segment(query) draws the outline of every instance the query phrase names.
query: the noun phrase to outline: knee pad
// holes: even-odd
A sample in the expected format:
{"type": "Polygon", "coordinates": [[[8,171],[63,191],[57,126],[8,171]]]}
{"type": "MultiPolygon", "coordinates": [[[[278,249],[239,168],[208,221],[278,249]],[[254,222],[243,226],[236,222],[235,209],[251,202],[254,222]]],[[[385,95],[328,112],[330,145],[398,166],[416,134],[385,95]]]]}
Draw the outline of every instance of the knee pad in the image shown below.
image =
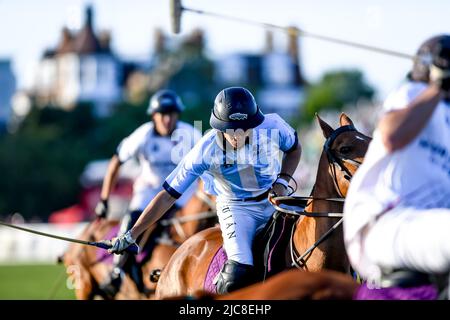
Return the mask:
{"type": "Polygon", "coordinates": [[[246,286],[251,283],[253,279],[251,275],[252,274],[253,266],[239,263],[233,260],[227,260],[224,265],[221,271],[218,275],[216,282],[216,290],[218,294],[225,294],[246,286]]]}

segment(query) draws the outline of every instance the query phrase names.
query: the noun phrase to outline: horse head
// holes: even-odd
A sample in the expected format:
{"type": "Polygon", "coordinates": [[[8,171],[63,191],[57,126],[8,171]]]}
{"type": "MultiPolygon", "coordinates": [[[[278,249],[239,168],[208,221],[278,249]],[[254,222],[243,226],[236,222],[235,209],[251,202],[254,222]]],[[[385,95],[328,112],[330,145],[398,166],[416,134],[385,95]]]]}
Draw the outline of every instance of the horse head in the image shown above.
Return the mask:
{"type": "MultiPolygon", "coordinates": [[[[347,193],[351,179],[362,162],[371,139],[357,130],[352,121],[346,114],[342,113],[340,117],[340,126],[334,129],[317,115],[317,119],[323,134],[326,140],[321,154],[315,183],[311,195],[312,199],[305,208],[305,212],[322,213],[340,213],[343,209],[343,200],[347,193]]],[[[341,225],[342,219],[336,218],[305,217],[298,221],[294,236],[294,244],[299,256],[296,261],[303,261],[302,265],[312,271],[318,271],[324,268],[346,272],[349,266],[344,244],[341,225]]]]}
{"type": "Polygon", "coordinates": [[[351,119],[343,112],[340,116],[340,127],[334,129],[316,114],[316,117],[326,141],[323,150],[320,164],[319,171],[324,171],[326,166],[328,174],[331,178],[334,188],[338,196],[345,198],[350,184],[351,179],[361,164],[367,151],[371,138],[363,134],[356,129],[351,119]]]}

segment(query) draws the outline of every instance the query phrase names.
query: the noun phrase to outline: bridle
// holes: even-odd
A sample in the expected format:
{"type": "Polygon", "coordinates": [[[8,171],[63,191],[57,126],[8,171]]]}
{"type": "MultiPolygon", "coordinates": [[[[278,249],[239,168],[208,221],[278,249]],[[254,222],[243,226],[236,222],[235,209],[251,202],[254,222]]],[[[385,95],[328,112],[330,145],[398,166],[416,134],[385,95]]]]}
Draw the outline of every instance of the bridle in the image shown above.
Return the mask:
{"type": "Polygon", "coordinates": [[[350,181],[353,175],[350,171],[344,164],[344,162],[350,163],[358,168],[361,164],[361,162],[354,160],[345,158],[337,155],[333,149],[331,148],[334,142],[339,135],[345,132],[357,131],[353,125],[345,125],[347,126],[342,126],[333,131],[326,141],[324,145],[324,150],[327,156],[328,161],[330,170],[332,173],[332,177],[335,188],[338,193],[340,197],[345,198],[339,186],[336,171],[336,164],[341,171],[345,173],[344,178],[349,181],[350,181]]]}
{"type": "MultiPolygon", "coordinates": [[[[343,202],[345,197],[340,189],[336,173],[336,164],[344,174],[344,178],[350,181],[353,175],[350,171],[344,164],[345,162],[350,163],[358,168],[361,164],[361,162],[339,156],[331,148],[334,142],[339,135],[345,132],[357,131],[353,125],[345,125],[347,126],[342,126],[332,132],[331,134],[327,139],[324,145],[324,152],[326,153],[334,185],[336,190],[341,198],[322,199],[328,201],[343,202]]],[[[297,223],[293,224],[290,237],[290,247],[289,249],[292,263],[291,266],[294,266],[299,269],[303,269],[306,265],[307,256],[333,233],[343,222],[343,215],[327,213],[323,213],[320,215],[304,212],[298,212],[297,215],[304,215],[302,216],[333,218],[340,217],[340,219],[310,247],[301,255],[297,253],[294,247],[294,231],[297,223]]]]}

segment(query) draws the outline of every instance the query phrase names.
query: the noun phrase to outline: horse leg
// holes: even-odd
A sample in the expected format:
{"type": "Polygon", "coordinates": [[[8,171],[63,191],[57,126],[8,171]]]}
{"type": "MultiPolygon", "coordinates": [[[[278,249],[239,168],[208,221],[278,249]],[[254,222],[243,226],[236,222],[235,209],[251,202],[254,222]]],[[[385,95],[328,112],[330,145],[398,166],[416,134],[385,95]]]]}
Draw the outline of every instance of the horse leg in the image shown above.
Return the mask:
{"type": "Polygon", "coordinates": [[[162,270],[167,264],[173,254],[176,250],[175,246],[163,244],[159,244],[154,247],[151,258],[148,262],[144,264],[143,269],[144,279],[144,283],[147,288],[153,292],[156,288],[156,282],[151,281],[150,277],[154,270],[162,270]]]}

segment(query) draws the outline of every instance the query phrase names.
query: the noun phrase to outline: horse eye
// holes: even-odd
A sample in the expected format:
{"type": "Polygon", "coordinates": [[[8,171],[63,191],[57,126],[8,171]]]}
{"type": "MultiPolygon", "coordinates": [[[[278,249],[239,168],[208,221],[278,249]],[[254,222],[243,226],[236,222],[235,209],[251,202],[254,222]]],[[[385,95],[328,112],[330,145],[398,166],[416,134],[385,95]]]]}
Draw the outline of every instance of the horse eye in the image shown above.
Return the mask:
{"type": "Polygon", "coordinates": [[[351,150],[352,148],[348,146],[344,146],[340,148],[339,151],[342,154],[348,154],[351,150]]]}

